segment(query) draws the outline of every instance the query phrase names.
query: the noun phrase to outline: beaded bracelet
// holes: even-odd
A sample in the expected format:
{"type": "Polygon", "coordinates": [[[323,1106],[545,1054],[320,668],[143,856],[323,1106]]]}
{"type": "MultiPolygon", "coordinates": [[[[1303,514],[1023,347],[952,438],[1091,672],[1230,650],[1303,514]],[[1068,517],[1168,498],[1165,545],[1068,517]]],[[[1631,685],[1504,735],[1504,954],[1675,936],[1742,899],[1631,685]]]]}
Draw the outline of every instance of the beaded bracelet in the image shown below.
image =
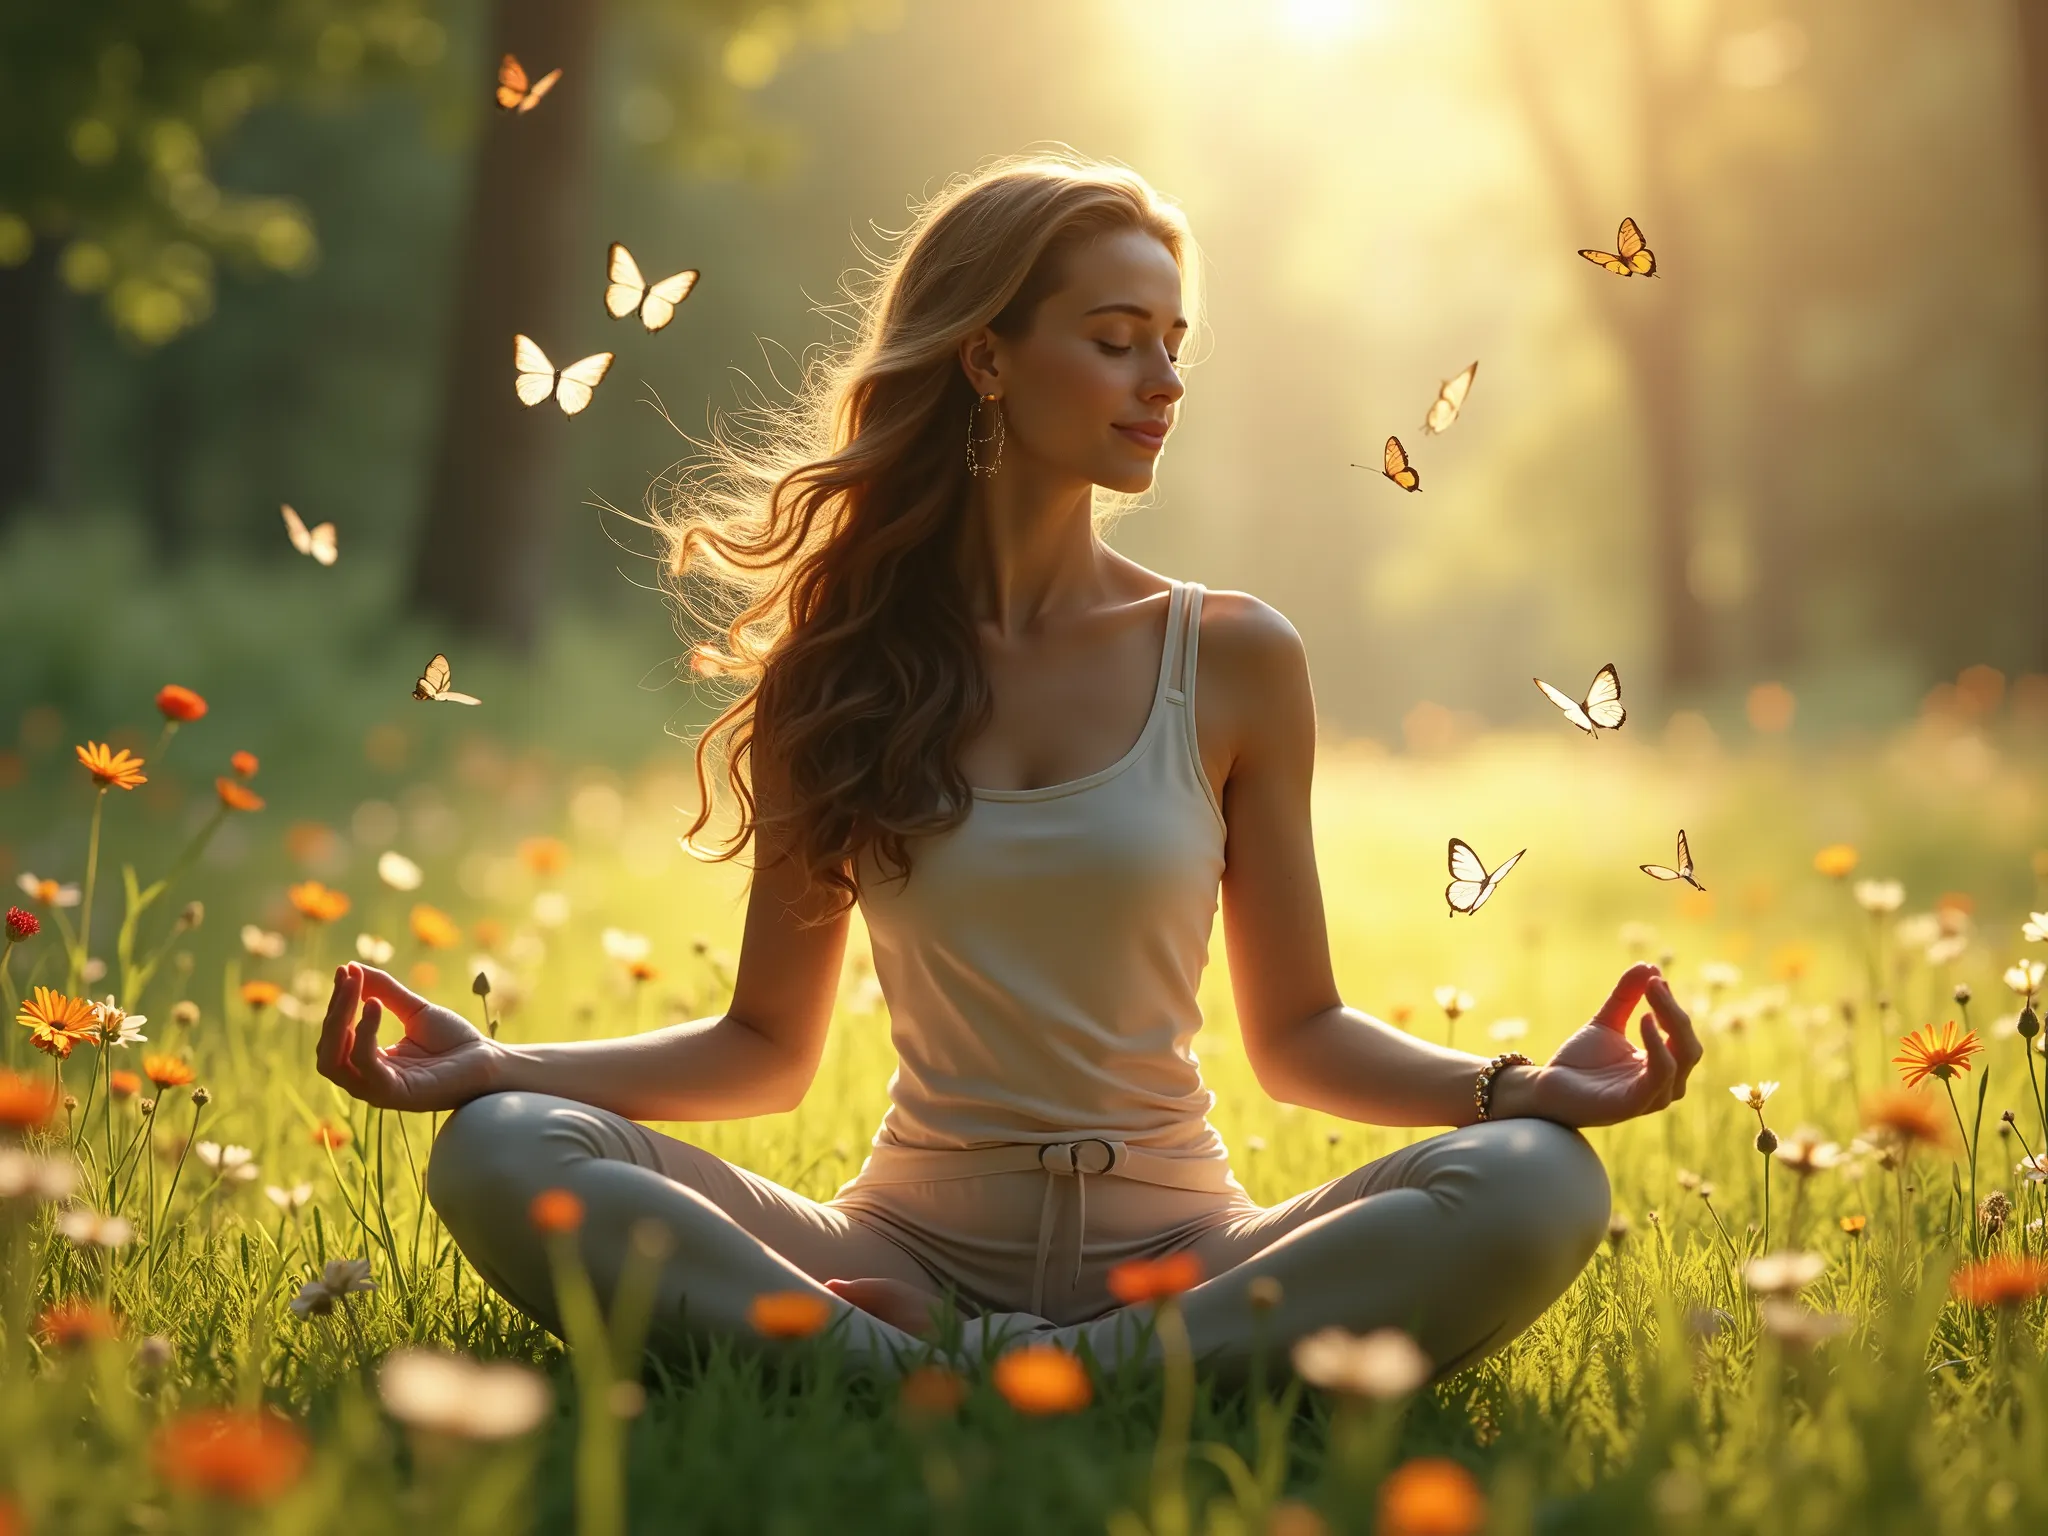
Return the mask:
{"type": "Polygon", "coordinates": [[[1530,1057],[1520,1052],[1506,1052],[1492,1058],[1477,1074],[1474,1089],[1474,1099],[1477,1120],[1485,1121],[1491,1118],[1491,1102],[1494,1080],[1499,1069],[1511,1065],[1535,1065],[1530,1057]]]}

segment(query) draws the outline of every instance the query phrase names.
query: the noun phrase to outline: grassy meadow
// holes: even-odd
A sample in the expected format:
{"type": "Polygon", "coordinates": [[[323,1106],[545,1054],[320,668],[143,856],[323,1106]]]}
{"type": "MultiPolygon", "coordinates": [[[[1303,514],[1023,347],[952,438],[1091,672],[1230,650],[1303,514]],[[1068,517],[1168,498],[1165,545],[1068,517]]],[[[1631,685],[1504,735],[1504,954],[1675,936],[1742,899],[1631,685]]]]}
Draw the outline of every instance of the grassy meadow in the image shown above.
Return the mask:
{"type": "MultiPolygon", "coordinates": [[[[410,705],[311,751],[229,689],[164,743],[150,678],[110,711],[29,709],[0,765],[0,874],[41,931],[9,947],[7,1017],[36,986],[123,1002],[148,1042],[52,1058],[7,1024],[0,1160],[0,1533],[331,1532],[707,1531],[1176,1532],[2038,1532],[2048,1525],[2048,1302],[2012,1264],[2012,1300],[1958,1294],[1958,1265],[2047,1254],[2048,1187],[2016,1166],[2044,1147],[2044,1057],[2023,1038],[2013,962],[2048,954],[2021,926],[2048,903],[2048,733],[1977,673],[1892,735],[1820,746],[1682,715],[1590,742],[1570,730],[1442,736],[1426,754],[1330,743],[1318,774],[1318,843],[1331,937],[1346,1001],[1432,1039],[1544,1056],[1637,957],[1662,961],[1708,1047],[1686,1100],[1652,1120],[1592,1133],[1616,1190],[1612,1239],[1561,1302],[1502,1355],[1412,1395],[1379,1402],[1290,1383],[1283,1362],[1249,1395],[1099,1372],[1079,1412],[1025,1414],[975,1370],[957,1407],[906,1407],[898,1388],[849,1373],[827,1337],[635,1370],[631,1319],[576,1312],[569,1351],[480,1287],[419,1195],[432,1123],[354,1106],[313,1072],[312,1044],[332,965],[364,944],[415,985],[517,1039],[610,1035],[717,1010],[728,990],[743,907],[739,872],[692,862],[674,843],[695,793],[679,746],[634,772],[492,734],[490,713],[410,705]],[[19,879],[84,884],[99,792],[73,745],[107,739],[143,755],[149,783],[100,798],[87,984],[66,955],[88,908],[19,879]],[[1966,1072],[1900,1099],[1899,1037],[1953,1019],[1983,1043],[1966,1072]],[[1455,832],[1491,863],[1525,845],[1529,855],[1474,920],[1446,919],[1442,846],[1455,832]],[[379,1363],[417,1343],[537,1369],[424,1388],[406,1396],[379,1363]],[[307,1304],[301,1288],[341,1259],[366,1260],[373,1288],[307,1304]],[[1687,829],[1705,894],[1643,877],[1687,829]],[[58,1066],[67,1100],[44,1127],[21,1129],[58,1066]],[[1769,1079],[1780,1084],[1756,1112],[1728,1090],[1769,1079]],[[263,744],[248,775],[228,755],[263,744]]],[[[790,1115],[672,1129],[820,1198],[853,1172],[885,1099],[889,1025],[856,931],[826,1062],[802,1108],[790,1115]]],[[[1241,1177],[1259,1199],[1281,1199],[1417,1135],[1347,1124],[1269,1100],[1238,1049],[1219,935],[1198,1046],[1241,1177]]]]}

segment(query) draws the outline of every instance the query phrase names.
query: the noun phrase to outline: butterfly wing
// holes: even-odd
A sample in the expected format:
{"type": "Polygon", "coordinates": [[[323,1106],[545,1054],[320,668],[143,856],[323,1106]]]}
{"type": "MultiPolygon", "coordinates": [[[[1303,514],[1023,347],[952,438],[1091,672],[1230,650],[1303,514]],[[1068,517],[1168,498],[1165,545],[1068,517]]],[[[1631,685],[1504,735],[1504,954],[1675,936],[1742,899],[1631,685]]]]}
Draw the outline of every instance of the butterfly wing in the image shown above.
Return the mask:
{"type": "Polygon", "coordinates": [[[1619,228],[1617,241],[1618,251],[1628,268],[1626,275],[1655,276],[1656,263],[1654,254],[1647,246],[1639,227],[1632,218],[1624,218],[1619,228]]]}
{"type": "Polygon", "coordinates": [[[1625,277],[1633,275],[1632,269],[1626,260],[1611,253],[1590,249],[1581,249],[1577,254],[1612,273],[1625,277]]]}
{"type": "Polygon", "coordinates": [[[416,699],[429,700],[436,698],[447,690],[452,674],[445,654],[436,653],[424,669],[413,690],[413,695],[416,699]]]}
{"type": "Polygon", "coordinates": [[[623,244],[615,242],[609,247],[608,280],[604,301],[607,312],[613,319],[623,318],[638,308],[648,289],[640,269],[623,244]]]}
{"type": "Polygon", "coordinates": [[[1685,878],[1681,872],[1661,865],[1649,864],[1639,865],[1641,871],[1660,881],[1669,882],[1685,878]]]}
{"type": "Polygon", "coordinates": [[[464,693],[444,690],[433,696],[435,701],[471,705],[478,705],[482,702],[479,698],[464,693]]]}
{"type": "Polygon", "coordinates": [[[324,522],[311,529],[309,536],[310,546],[308,553],[322,566],[332,566],[338,557],[338,544],[335,526],[332,522],[324,522]]]}
{"type": "Polygon", "coordinates": [[[556,400],[565,415],[574,416],[587,408],[598,384],[606,374],[613,360],[614,353],[605,352],[585,357],[562,369],[555,390],[556,400]]]}
{"type": "Polygon", "coordinates": [[[296,551],[310,556],[313,552],[311,536],[305,524],[290,504],[281,504],[281,511],[290,542],[296,551]]]}
{"type": "Polygon", "coordinates": [[[1490,896],[1525,853],[1527,849],[1523,849],[1505,859],[1486,879],[1477,901],[1473,903],[1472,911],[1476,911],[1490,896]]]}
{"type": "Polygon", "coordinates": [[[1411,492],[1419,490],[1419,476],[1412,466],[1406,452],[1398,437],[1390,436],[1383,451],[1383,474],[1401,488],[1411,492]]]}
{"type": "Polygon", "coordinates": [[[1584,712],[1593,725],[1605,729],[1617,729],[1626,720],[1626,709],[1621,705],[1618,673],[1613,663],[1605,665],[1597,672],[1584,702],[1584,712]]]}
{"type": "Polygon", "coordinates": [[[1545,696],[1560,710],[1571,723],[1583,731],[1591,733],[1594,729],[1594,723],[1581,703],[1540,679],[1532,679],[1545,696]]]}
{"type": "Polygon", "coordinates": [[[517,109],[519,113],[523,114],[533,109],[557,83],[562,75],[562,70],[558,67],[536,81],[519,104],[517,109]]]}
{"type": "Polygon", "coordinates": [[[1425,420],[1424,429],[1426,433],[1435,434],[1447,430],[1456,420],[1475,377],[1478,365],[1477,361],[1442,385],[1436,401],[1432,403],[1425,420]]]}
{"type": "Polygon", "coordinates": [[[503,56],[499,68],[495,99],[500,108],[508,110],[520,109],[528,94],[528,78],[524,69],[514,55],[508,53],[503,56]]]}
{"type": "Polygon", "coordinates": [[[694,268],[672,275],[649,287],[640,306],[640,316],[645,329],[651,333],[663,329],[672,319],[676,309],[690,294],[697,282],[699,274],[694,268]]]}
{"type": "Polygon", "coordinates": [[[522,404],[531,407],[549,398],[556,390],[557,372],[544,352],[526,335],[518,333],[515,337],[515,390],[522,404]]]}
{"type": "Polygon", "coordinates": [[[1447,863],[1451,879],[1444,892],[1451,912],[1470,914],[1484,901],[1489,890],[1489,875],[1473,849],[1461,839],[1454,837],[1448,841],[1447,863]]]}

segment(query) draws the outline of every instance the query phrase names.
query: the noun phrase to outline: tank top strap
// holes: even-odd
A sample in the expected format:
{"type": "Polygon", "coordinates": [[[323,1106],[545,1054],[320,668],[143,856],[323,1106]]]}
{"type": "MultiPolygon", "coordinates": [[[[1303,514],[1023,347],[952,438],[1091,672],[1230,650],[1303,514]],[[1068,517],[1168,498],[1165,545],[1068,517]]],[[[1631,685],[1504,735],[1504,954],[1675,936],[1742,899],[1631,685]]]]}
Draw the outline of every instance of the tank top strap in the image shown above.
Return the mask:
{"type": "Polygon", "coordinates": [[[1202,590],[1200,583],[1175,581],[1170,614],[1165,659],[1166,697],[1177,703],[1186,704],[1193,692],[1202,590]]]}

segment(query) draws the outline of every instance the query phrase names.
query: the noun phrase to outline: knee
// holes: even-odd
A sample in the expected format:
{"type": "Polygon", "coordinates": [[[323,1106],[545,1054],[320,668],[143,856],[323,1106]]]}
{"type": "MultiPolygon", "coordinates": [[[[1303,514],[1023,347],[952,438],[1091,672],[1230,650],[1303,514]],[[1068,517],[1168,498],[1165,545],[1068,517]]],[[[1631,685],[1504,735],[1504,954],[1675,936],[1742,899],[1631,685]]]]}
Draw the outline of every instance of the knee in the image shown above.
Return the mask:
{"type": "Polygon", "coordinates": [[[557,1101],[543,1096],[507,1092],[485,1095],[460,1106],[442,1126],[430,1154],[426,1177],[428,1199],[446,1223],[452,1212],[473,1208],[521,1183],[531,1168],[530,1144],[541,1134],[557,1101]]]}
{"type": "Polygon", "coordinates": [[[1591,1256],[1606,1234],[1612,1206],[1608,1176],[1596,1152],[1579,1131],[1542,1119],[1526,1118],[1469,1128],[1484,1134],[1483,1183],[1487,1189],[1486,1218],[1506,1260],[1574,1274],[1591,1256]]]}

